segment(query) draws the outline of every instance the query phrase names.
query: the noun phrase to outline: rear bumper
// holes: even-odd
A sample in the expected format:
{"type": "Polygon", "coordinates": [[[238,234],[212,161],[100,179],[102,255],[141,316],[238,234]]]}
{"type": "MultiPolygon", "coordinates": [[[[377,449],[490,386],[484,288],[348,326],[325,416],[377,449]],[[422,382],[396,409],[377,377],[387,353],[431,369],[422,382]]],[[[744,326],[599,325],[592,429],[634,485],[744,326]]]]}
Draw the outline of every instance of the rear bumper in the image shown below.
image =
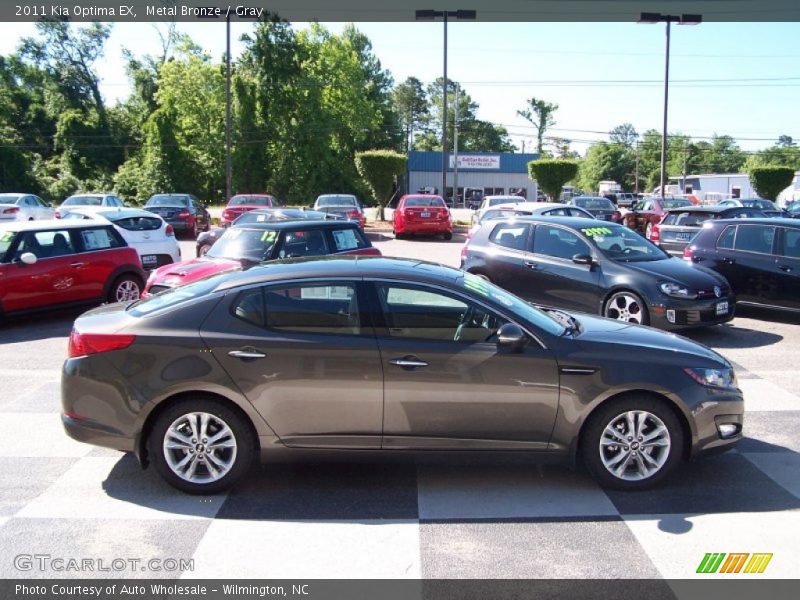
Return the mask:
{"type": "Polygon", "coordinates": [[[452,233],[452,224],[449,222],[431,222],[429,223],[405,223],[397,229],[397,232],[405,234],[429,234],[452,233]]]}

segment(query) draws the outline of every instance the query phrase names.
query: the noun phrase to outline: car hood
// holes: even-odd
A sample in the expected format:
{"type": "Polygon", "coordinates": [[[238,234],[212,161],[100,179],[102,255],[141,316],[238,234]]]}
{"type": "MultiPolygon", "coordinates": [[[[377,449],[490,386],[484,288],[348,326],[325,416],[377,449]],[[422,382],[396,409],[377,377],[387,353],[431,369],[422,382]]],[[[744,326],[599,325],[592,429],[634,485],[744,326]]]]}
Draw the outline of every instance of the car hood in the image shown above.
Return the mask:
{"type": "Polygon", "coordinates": [[[221,272],[242,269],[242,261],[229,259],[203,257],[162,266],[154,272],[149,282],[150,285],[157,284],[175,286],[183,285],[221,272]]]}
{"type": "Polygon", "coordinates": [[[631,324],[588,314],[573,313],[580,324],[580,332],[574,337],[589,354],[599,352],[605,355],[620,358],[630,357],[631,361],[635,361],[640,349],[645,348],[653,352],[648,352],[648,359],[673,364],[677,362],[687,367],[719,368],[724,366],[731,369],[731,364],[722,356],[706,346],[682,336],[645,326],[631,324]]]}
{"type": "Polygon", "coordinates": [[[640,262],[630,262],[626,263],[621,261],[617,264],[624,265],[638,272],[652,277],[657,280],[666,280],[673,281],[694,290],[700,290],[709,289],[716,285],[726,286],[727,282],[724,277],[705,268],[690,264],[679,258],[673,257],[663,260],[640,262]]]}

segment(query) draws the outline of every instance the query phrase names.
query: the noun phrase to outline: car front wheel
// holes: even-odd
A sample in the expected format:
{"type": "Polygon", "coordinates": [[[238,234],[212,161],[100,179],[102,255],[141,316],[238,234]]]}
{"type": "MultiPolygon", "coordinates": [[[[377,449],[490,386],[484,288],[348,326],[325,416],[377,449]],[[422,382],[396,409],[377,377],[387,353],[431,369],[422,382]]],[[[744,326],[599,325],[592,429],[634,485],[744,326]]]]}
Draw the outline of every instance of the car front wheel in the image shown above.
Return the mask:
{"type": "Polygon", "coordinates": [[[216,400],[201,398],[182,401],[170,407],[158,416],[148,441],[148,454],[160,475],[172,486],[185,492],[195,494],[210,494],[222,491],[233,485],[250,468],[254,455],[255,442],[252,432],[244,420],[238,413],[216,400]]]}
{"type": "Polygon", "coordinates": [[[608,318],[643,325],[649,325],[649,315],[647,307],[641,297],[634,293],[627,290],[615,293],[605,303],[603,315],[608,318]]]}
{"type": "Polygon", "coordinates": [[[681,459],[683,444],[683,432],[676,416],[664,402],[647,396],[629,396],[600,407],[588,423],[581,443],[584,461],[592,476],[604,487],[627,490],[645,489],[659,483],[675,468],[681,459]]]}

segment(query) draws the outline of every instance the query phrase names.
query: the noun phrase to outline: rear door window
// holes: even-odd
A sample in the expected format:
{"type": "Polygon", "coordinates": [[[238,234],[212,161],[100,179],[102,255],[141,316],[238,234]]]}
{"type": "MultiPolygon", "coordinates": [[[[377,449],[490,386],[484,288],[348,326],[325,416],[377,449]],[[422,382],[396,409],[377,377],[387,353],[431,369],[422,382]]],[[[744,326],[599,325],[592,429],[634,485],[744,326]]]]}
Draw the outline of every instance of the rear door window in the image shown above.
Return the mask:
{"type": "MultiPolygon", "coordinates": [[[[310,283],[308,284],[264,288],[263,306],[265,311],[264,324],[267,328],[284,331],[313,334],[359,335],[361,331],[360,310],[355,285],[351,283],[310,283]]],[[[251,310],[249,306],[241,306],[242,310],[251,310]]]]}
{"type": "Polygon", "coordinates": [[[370,244],[364,235],[358,230],[354,228],[350,229],[335,229],[331,230],[331,235],[333,242],[334,252],[343,252],[366,248],[370,247],[370,244]]]}
{"type": "Polygon", "coordinates": [[[736,226],[727,226],[719,237],[717,241],[716,247],[720,249],[734,249],[734,241],[736,233],[736,226]]]}
{"type": "Polygon", "coordinates": [[[763,254],[771,254],[776,231],[776,227],[764,225],[739,225],[734,242],[734,247],[736,250],[763,254]]]}
{"type": "Polygon", "coordinates": [[[800,229],[788,228],[781,228],[783,234],[779,252],[781,256],[800,259],[800,229]]]}
{"type": "Polygon", "coordinates": [[[84,251],[94,251],[120,247],[125,246],[125,243],[117,236],[113,230],[110,228],[90,228],[81,230],[79,234],[83,247],[84,251]]]}

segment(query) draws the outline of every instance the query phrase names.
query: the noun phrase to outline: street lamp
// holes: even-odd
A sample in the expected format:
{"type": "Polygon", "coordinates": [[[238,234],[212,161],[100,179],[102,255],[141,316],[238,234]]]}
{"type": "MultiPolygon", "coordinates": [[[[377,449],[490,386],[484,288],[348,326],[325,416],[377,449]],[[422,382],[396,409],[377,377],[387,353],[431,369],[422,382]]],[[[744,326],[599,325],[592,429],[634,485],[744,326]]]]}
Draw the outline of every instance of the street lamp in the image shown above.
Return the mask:
{"type": "Polygon", "coordinates": [[[660,189],[662,200],[665,196],[666,176],[667,134],[668,106],[669,72],[670,44],[670,29],[673,22],[682,25],[696,25],[702,23],[702,16],[695,14],[669,15],[658,13],[641,13],[638,22],[645,24],[654,24],[662,22],[666,22],[666,40],[665,63],[664,92],[663,124],[661,150],[661,158],[660,189]]]}
{"type": "Polygon", "coordinates": [[[476,10],[470,10],[440,11],[432,10],[416,10],[415,14],[416,20],[433,20],[440,17],[443,18],[444,32],[443,75],[442,120],[442,197],[446,198],[447,166],[447,149],[446,145],[447,113],[447,28],[448,18],[454,18],[457,20],[476,20],[476,10]]]}

